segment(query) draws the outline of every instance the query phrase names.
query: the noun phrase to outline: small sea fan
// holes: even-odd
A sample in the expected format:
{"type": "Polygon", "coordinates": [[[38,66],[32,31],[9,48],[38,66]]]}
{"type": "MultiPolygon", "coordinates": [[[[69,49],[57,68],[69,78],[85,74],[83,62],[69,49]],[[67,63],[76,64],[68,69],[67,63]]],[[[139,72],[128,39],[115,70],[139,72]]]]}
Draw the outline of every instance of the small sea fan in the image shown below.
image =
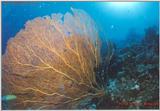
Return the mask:
{"type": "Polygon", "coordinates": [[[93,21],[88,14],[81,10],[72,9],[73,14],[67,12],[65,15],[59,14],[54,14],[51,16],[39,17],[27,22],[24,29],[23,29],[13,38],[9,40],[6,52],[3,56],[2,61],[2,68],[3,73],[2,78],[3,85],[2,87],[3,95],[11,94],[16,96],[18,98],[10,103],[10,109],[25,109],[29,108],[34,109],[58,109],[73,108],[71,107],[79,103],[80,100],[88,98],[100,97],[104,95],[104,91],[98,84],[96,80],[96,76],[95,69],[100,63],[100,46],[97,29],[93,21]]]}

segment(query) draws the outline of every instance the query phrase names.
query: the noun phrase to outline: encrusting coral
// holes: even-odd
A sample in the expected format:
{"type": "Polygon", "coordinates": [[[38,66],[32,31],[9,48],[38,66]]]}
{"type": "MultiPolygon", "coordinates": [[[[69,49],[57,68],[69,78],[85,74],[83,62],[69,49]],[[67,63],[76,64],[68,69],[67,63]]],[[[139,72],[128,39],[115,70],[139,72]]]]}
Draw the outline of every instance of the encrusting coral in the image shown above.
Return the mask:
{"type": "Polygon", "coordinates": [[[27,22],[24,29],[23,29],[13,38],[9,40],[6,52],[3,56],[2,61],[2,68],[3,73],[2,78],[2,91],[3,95],[10,94],[16,95],[17,99],[15,101],[10,103],[10,109],[55,109],[72,108],[78,104],[80,100],[87,98],[101,97],[105,95],[104,89],[97,83],[96,78],[96,73],[95,68],[97,68],[101,62],[100,51],[100,41],[97,29],[95,24],[88,14],[81,10],[76,9],[72,9],[73,14],[67,12],[65,15],[59,14],[53,14],[52,16],[40,17],[34,19],[27,22]]]}

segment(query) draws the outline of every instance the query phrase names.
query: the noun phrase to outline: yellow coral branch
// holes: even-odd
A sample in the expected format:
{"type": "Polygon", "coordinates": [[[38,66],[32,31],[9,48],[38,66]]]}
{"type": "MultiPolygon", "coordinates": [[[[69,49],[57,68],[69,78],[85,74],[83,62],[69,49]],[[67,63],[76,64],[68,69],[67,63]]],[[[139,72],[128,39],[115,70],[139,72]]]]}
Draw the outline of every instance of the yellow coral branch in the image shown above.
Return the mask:
{"type": "Polygon", "coordinates": [[[43,91],[36,88],[30,88],[32,87],[28,88],[30,87],[23,89],[23,91],[30,90],[32,90],[43,94],[48,96],[52,96],[56,95],[64,97],[70,99],[74,99],[72,97],[66,96],[62,94],[54,92],[55,93],[47,93],[43,91]]]}

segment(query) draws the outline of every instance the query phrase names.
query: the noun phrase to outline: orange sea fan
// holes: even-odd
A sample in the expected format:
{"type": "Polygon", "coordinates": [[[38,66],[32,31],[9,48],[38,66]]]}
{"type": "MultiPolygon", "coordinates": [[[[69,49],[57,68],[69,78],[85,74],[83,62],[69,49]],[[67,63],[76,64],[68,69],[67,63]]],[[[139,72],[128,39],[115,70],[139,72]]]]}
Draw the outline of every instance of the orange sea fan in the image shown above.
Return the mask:
{"type": "Polygon", "coordinates": [[[96,80],[95,68],[99,65],[101,60],[100,55],[100,45],[99,41],[98,32],[94,22],[87,13],[81,10],[76,9],[72,9],[73,14],[67,12],[65,15],[59,14],[53,14],[52,16],[40,17],[34,19],[27,22],[24,29],[17,33],[15,37],[9,40],[6,52],[3,56],[2,61],[2,91],[3,95],[10,94],[16,95],[18,98],[10,103],[10,109],[25,109],[29,108],[34,109],[59,109],[72,108],[78,104],[80,100],[88,98],[100,97],[104,95],[104,91],[98,84],[96,80]]]}

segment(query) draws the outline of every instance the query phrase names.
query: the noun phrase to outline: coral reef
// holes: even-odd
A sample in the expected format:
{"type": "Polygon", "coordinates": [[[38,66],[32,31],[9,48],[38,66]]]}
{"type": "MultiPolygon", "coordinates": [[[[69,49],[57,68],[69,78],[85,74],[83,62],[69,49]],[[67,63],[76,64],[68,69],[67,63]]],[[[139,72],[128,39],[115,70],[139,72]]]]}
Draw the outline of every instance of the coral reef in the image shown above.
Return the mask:
{"type": "Polygon", "coordinates": [[[140,42],[129,45],[131,46],[126,46],[125,48],[118,50],[113,61],[114,61],[110,67],[110,71],[108,72],[111,76],[109,77],[108,84],[106,88],[109,93],[111,98],[110,103],[114,102],[111,108],[134,109],[158,109],[159,107],[159,35],[157,32],[155,27],[148,27],[150,28],[146,29],[145,35],[140,42]]]}
{"type": "Polygon", "coordinates": [[[118,48],[111,40],[105,40],[101,41],[96,25],[90,16],[82,10],[71,8],[73,14],[68,12],[64,15],[59,13],[51,15],[52,16],[39,17],[29,21],[25,24],[25,28],[18,32],[16,36],[9,40],[6,51],[2,58],[2,93],[3,97],[2,101],[3,109],[82,109],[159,109],[159,34],[154,26],[146,29],[145,36],[138,40],[139,35],[133,30],[131,30],[126,41],[127,45],[122,48],[118,48]],[[133,36],[137,36],[135,41],[133,36]]]}

